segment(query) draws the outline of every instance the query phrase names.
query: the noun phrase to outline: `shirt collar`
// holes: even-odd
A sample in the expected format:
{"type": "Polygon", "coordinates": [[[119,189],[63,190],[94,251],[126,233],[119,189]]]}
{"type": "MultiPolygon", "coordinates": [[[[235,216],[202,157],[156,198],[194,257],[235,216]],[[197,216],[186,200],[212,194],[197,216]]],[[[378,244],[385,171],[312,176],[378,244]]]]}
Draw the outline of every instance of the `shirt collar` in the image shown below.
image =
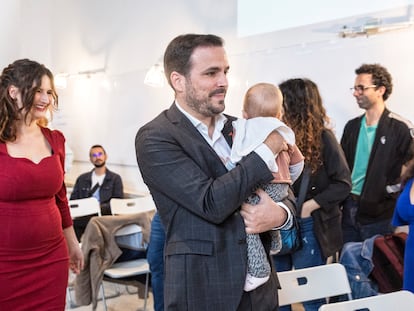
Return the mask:
{"type": "MultiPolygon", "coordinates": [[[[190,121],[200,132],[205,130],[206,132],[207,130],[207,126],[199,120],[184,110],[176,100],[175,99],[175,103],[179,111],[181,111],[190,121]]],[[[227,118],[221,113],[215,117],[215,128],[214,132],[217,133],[217,132],[221,134],[221,132],[227,120],[227,118]]]]}

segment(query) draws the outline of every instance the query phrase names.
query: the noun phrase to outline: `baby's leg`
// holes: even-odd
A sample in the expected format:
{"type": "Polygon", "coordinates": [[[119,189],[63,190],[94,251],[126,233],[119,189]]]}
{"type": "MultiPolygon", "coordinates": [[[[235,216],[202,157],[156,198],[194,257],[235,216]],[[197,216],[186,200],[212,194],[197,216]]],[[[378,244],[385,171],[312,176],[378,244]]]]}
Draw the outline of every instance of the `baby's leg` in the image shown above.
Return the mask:
{"type": "Polygon", "coordinates": [[[257,234],[247,234],[246,238],[247,242],[247,250],[248,268],[244,291],[250,291],[265,283],[269,279],[271,268],[264,248],[259,235],[257,234]]]}

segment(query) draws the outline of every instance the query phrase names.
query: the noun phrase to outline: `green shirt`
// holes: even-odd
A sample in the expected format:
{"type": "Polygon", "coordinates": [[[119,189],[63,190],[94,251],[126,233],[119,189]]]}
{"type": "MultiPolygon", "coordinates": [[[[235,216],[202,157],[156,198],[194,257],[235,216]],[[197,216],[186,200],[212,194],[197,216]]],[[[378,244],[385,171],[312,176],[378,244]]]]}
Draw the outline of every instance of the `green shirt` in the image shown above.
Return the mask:
{"type": "Polygon", "coordinates": [[[364,116],[361,121],[360,131],[359,133],[356,150],[354,166],[352,170],[352,176],[351,174],[352,184],[352,188],[351,193],[358,195],[361,194],[365,179],[366,172],[369,160],[370,155],[375,137],[376,132],[378,124],[371,126],[367,126],[366,121],[366,117],[364,116]]]}

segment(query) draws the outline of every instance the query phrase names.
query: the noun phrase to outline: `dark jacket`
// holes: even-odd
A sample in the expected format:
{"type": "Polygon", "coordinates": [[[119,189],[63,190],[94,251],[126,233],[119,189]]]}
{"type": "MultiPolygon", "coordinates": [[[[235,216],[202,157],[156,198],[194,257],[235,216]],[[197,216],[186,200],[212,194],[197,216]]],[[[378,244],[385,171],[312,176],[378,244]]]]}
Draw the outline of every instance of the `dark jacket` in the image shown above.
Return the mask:
{"type": "MultiPolygon", "coordinates": [[[[136,137],[136,147],[138,164],[144,180],[151,192],[166,232],[164,293],[165,301],[165,310],[229,311],[236,310],[242,298],[247,268],[247,250],[245,225],[238,209],[257,184],[269,182],[274,178],[263,160],[254,151],[242,159],[234,169],[228,171],[220,158],[189,120],[173,105],[140,129],[136,137]]],[[[256,310],[277,310],[277,295],[278,283],[276,273],[273,272],[268,282],[249,293],[256,310]]],[[[224,138],[231,138],[223,129],[224,138]]],[[[267,247],[271,243],[264,243],[267,247]]]]}
{"type": "MultiPolygon", "coordinates": [[[[325,130],[322,134],[322,147],[323,165],[315,173],[311,175],[305,200],[314,199],[320,206],[320,208],[311,213],[314,220],[314,231],[325,257],[332,255],[342,247],[341,214],[341,202],[348,196],[351,189],[351,182],[350,171],[347,164],[342,150],[334,134],[329,130],[325,130]]],[[[302,176],[293,185],[294,191],[297,197],[299,192],[302,176]]]]}
{"type": "MultiPolygon", "coordinates": [[[[123,198],[123,186],[121,176],[107,169],[106,170],[106,174],[102,184],[100,188],[100,201],[101,205],[109,203],[111,198],[123,198]]],[[[71,200],[76,199],[80,199],[90,197],[92,196],[91,189],[92,176],[93,170],[83,174],[78,177],[76,181],[72,192],[70,198],[71,200]]]]}
{"type": "MultiPolygon", "coordinates": [[[[388,192],[386,187],[398,184],[402,166],[412,158],[413,126],[410,122],[390,111],[385,109],[379,121],[374,142],[372,147],[364,183],[360,197],[357,219],[363,224],[367,224],[387,219],[391,219],[393,214],[395,203],[399,192],[388,192]]],[[[354,165],[356,149],[361,123],[363,115],[349,121],[345,126],[341,142],[349,167],[352,171],[354,165]]]]}

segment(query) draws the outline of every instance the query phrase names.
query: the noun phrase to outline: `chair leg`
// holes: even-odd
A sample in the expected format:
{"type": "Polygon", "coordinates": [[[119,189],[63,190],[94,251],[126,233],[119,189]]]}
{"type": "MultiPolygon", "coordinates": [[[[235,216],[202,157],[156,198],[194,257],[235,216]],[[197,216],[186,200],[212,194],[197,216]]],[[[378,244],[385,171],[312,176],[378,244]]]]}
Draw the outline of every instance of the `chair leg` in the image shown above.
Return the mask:
{"type": "Polygon", "coordinates": [[[68,284],[66,289],[67,303],[69,304],[69,308],[73,308],[77,307],[77,306],[74,299],[72,297],[72,292],[74,289],[75,274],[69,269],[68,280],[68,284]]]}
{"type": "Polygon", "coordinates": [[[75,308],[76,306],[76,304],[75,304],[73,299],[72,298],[71,291],[71,287],[68,286],[66,290],[67,290],[67,300],[69,304],[69,308],[75,308]]]}
{"type": "Polygon", "coordinates": [[[107,311],[107,306],[106,302],[104,289],[103,282],[101,282],[101,288],[102,300],[104,308],[105,311],[107,311]]]}
{"type": "Polygon", "coordinates": [[[147,273],[146,276],[145,290],[144,303],[144,311],[146,311],[147,303],[148,294],[149,278],[149,273],[147,273]]]}

